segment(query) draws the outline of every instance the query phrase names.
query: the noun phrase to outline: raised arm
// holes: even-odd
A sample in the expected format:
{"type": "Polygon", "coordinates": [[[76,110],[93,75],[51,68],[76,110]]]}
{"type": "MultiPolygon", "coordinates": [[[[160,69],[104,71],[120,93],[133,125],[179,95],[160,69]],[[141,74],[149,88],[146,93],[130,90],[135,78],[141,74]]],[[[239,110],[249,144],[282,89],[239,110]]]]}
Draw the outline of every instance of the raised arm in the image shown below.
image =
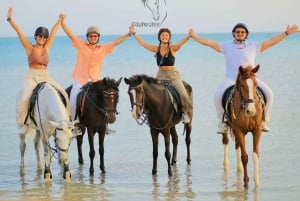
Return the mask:
{"type": "Polygon", "coordinates": [[[60,17],[61,26],[64,31],[67,35],[72,41],[77,38],[77,37],[70,28],[66,25],[64,21],[65,21],[66,16],[65,14],[61,14],[60,17]]]}
{"type": "Polygon", "coordinates": [[[129,27],[129,32],[128,33],[117,38],[113,41],[114,46],[116,46],[123,42],[131,36],[132,36],[133,33],[131,33],[131,27],[129,27]]]}
{"type": "Polygon", "coordinates": [[[56,34],[61,24],[62,19],[63,21],[63,16],[65,15],[61,14],[60,13],[59,18],[52,28],[49,35],[46,45],[47,49],[50,49],[52,45],[56,34]]]}
{"type": "Polygon", "coordinates": [[[273,46],[277,44],[283,40],[288,36],[292,34],[297,32],[298,30],[298,26],[296,25],[290,26],[288,25],[285,31],[285,32],[282,33],[273,37],[268,40],[262,42],[261,49],[260,51],[262,52],[273,46]]]}
{"type": "Polygon", "coordinates": [[[193,29],[191,29],[190,28],[189,33],[191,37],[192,38],[197,42],[201,44],[209,47],[218,52],[220,52],[221,51],[219,46],[218,43],[212,40],[204,38],[201,37],[196,35],[193,29]]]}
{"type": "Polygon", "coordinates": [[[188,35],[182,39],[177,43],[173,45],[172,46],[172,52],[174,52],[174,53],[178,51],[182,46],[183,45],[189,40],[191,36],[189,35],[188,35]]]}
{"type": "Polygon", "coordinates": [[[28,55],[32,48],[33,47],[31,42],[26,38],[22,30],[21,29],[15,22],[12,18],[13,10],[11,6],[8,10],[7,16],[7,20],[11,26],[16,32],[21,43],[25,49],[28,55]]]}
{"type": "Polygon", "coordinates": [[[131,27],[130,30],[130,34],[131,32],[134,36],[134,37],[141,46],[148,50],[152,52],[157,52],[158,48],[158,46],[157,45],[153,45],[146,42],[137,34],[136,33],[134,30],[134,27],[131,27]]]}

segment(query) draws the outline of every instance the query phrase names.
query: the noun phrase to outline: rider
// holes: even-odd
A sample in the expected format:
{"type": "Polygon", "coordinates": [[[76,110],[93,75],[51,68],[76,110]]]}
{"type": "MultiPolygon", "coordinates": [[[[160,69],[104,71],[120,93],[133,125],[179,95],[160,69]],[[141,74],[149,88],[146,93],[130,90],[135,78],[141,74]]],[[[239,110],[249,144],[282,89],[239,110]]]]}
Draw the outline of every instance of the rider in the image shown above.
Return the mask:
{"type": "MultiPolygon", "coordinates": [[[[288,26],[285,31],[273,37],[268,40],[256,42],[250,41],[246,41],[249,34],[248,29],[246,25],[242,23],[238,23],[233,27],[232,32],[234,39],[233,41],[225,42],[216,42],[209,39],[203,38],[198,36],[194,33],[193,29],[190,29],[190,34],[193,39],[201,44],[209,47],[220,53],[225,54],[226,66],[226,81],[220,86],[215,95],[215,104],[218,116],[220,122],[218,128],[218,133],[226,133],[228,129],[228,125],[226,123],[223,119],[224,110],[222,106],[222,97],[225,90],[230,86],[234,85],[238,70],[238,66],[246,66],[250,65],[254,67],[256,55],[259,53],[264,51],[276,44],[280,42],[284,39],[298,30],[298,25],[288,26]]],[[[263,91],[266,96],[267,102],[265,108],[265,119],[262,126],[263,131],[268,132],[269,130],[268,124],[270,121],[271,115],[271,111],[273,100],[273,93],[271,89],[262,81],[258,79],[258,85],[263,91]]]]}
{"type": "Polygon", "coordinates": [[[158,37],[159,45],[153,45],[146,42],[134,31],[134,27],[131,27],[131,31],[139,44],[146,49],[152,52],[154,52],[159,70],[157,74],[157,79],[162,80],[169,80],[176,89],[180,95],[182,104],[183,116],[183,122],[188,123],[190,122],[191,116],[192,107],[192,102],[184,86],[180,75],[174,65],[176,52],[180,49],[182,45],[186,43],[190,37],[189,35],[185,37],[177,43],[172,45],[170,43],[171,36],[171,32],[169,29],[165,28],[160,29],[158,33],[158,37]]]}
{"type": "Polygon", "coordinates": [[[69,112],[69,116],[71,114],[69,105],[68,96],[63,88],[59,84],[52,80],[47,70],[47,67],[49,63],[49,56],[48,52],[54,40],[55,35],[58,30],[60,23],[62,19],[62,15],[60,15],[58,21],[54,25],[50,33],[46,27],[38,27],[35,32],[34,36],[36,43],[32,44],[25,36],[21,29],[15,22],[12,18],[13,11],[12,7],[9,7],[7,15],[7,20],[12,27],[17,33],[18,36],[21,43],[25,49],[28,59],[29,70],[25,76],[24,80],[22,93],[20,102],[18,106],[18,116],[17,120],[19,132],[23,134],[26,133],[30,120],[27,116],[29,105],[29,100],[32,94],[33,90],[39,83],[43,82],[47,82],[54,86],[58,90],[62,93],[67,101],[67,108],[69,112]]]}
{"type": "Polygon", "coordinates": [[[112,53],[115,46],[116,46],[123,42],[131,36],[130,32],[124,35],[119,37],[112,41],[106,44],[99,44],[100,34],[100,29],[96,26],[91,26],[87,28],[86,36],[87,42],[81,39],[73,33],[71,29],[65,24],[65,15],[62,15],[61,25],[64,31],[71,40],[72,42],[72,46],[77,49],[77,60],[72,76],[74,80],[70,94],[70,99],[72,119],[75,120],[76,110],[76,101],[78,93],[81,91],[81,87],[90,81],[95,82],[101,80],[101,76],[102,64],[106,55],[112,53]]]}

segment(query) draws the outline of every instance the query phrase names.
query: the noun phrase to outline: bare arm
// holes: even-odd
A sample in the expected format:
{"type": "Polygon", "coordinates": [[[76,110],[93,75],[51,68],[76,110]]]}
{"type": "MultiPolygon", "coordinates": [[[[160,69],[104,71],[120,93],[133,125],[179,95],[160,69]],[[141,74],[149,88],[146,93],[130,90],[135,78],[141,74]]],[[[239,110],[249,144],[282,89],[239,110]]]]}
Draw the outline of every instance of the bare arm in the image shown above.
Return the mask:
{"type": "Polygon", "coordinates": [[[64,21],[66,16],[65,14],[61,14],[60,19],[61,17],[60,23],[61,21],[61,26],[64,31],[67,35],[72,41],[77,38],[77,37],[70,28],[66,25],[64,21]]]}
{"type": "Polygon", "coordinates": [[[52,45],[56,34],[61,24],[62,19],[63,21],[63,17],[62,13],[59,17],[58,21],[55,23],[50,32],[50,34],[47,41],[46,45],[47,49],[50,49],[52,45]]]}
{"type": "Polygon", "coordinates": [[[135,33],[134,28],[135,27],[131,27],[130,30],[130,34],[131,32],[134,36],[134,37],[141,46],[148,50],[152,52],[157,52],[158,48],[158,46],[157,45],[153,45],[146,42],[137,34],[135,33]]]}
{"type": "Polygon", "coordinates": [[[262,52],[273,46],[277,44],[283,40],[289,35],[293,34],[293,33],[297,32],[298,28],[298,26],[296,25],[290,26],[288,25],[285,32],[282,33],[273,37],[268,40],[262,42],[261,49],[260,51],[262,52]]]}
{"type": "Polygon", "coordinates": [[[183,45],[190,39],[190,35],[188,35],[182,39],[177,43],[173,45],[172,46],[172,53],[174,53],[178,51],[182,46],[183,45]]]}
{"type": "Polygon", "coordinates": [[[129,31],[128,34],[126,34],[117,38],[113,41],[114,46],[116,46],[123,42],[127,39],[132,35],[131,31],[131,27],[129,27],[129,31]]]}
{"type": "Polygon", "coordinates": [[[23,32],[20,27],[16,24],[12,18],[12,16],[13,10],[11,6],[8,10],[7,17],[7,19],[9,23],[16,32],[18,36],[21,43],[25,49],[27,54],[28,55],[31,51],[33,47],[32,43],[26,38],[23,32]]]}
{"type": "Polygon", "coordinates": [[[212,40],[200,37],[196,35],[193,29],[190,29],[189,32],[190,36],[197,42],[201,44],[209,47],[218,52],[221,52],[220,48],[217,42],[216,42],[212,40]]]}

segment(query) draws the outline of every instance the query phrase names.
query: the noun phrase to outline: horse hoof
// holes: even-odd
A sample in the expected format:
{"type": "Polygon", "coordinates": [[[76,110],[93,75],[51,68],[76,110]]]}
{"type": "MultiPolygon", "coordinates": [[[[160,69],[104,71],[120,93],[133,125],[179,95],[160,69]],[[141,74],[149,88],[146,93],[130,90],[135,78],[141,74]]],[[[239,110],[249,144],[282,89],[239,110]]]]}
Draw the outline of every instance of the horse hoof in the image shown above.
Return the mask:
{"type": "Polygon", "coordinates": [[[45,177],[45,182],[49,183],[50,181],[51,183],[51,174],[50,173],[46,173],[44,177],[45,177]]]}
{"type": "Polygon", "coordinates": [[[71,180],[71,173],[70,172],[66,172],[64,178],[66,182],[72,181],[71,180]]]}

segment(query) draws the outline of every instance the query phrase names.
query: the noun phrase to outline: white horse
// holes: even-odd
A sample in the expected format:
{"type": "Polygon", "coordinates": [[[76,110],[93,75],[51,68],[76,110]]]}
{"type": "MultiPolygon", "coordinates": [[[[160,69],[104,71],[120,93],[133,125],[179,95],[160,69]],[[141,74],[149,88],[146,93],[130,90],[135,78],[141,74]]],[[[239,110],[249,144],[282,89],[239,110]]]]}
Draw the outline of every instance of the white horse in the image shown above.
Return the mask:
{"type": "Polygon", "coordinates": [[[144,5],[147,9],[151,11],[153,18],[156,21],[161,20],[161,22],[163,22],[167,16],[166,4],[166,0],[141,0],[144,5]]]}
{"type": "MultiPolygon", "coordinates": [[[[55,145],[59,159],[59,161],[63,166],[63,178],[70,181],[71,175],[69,169],[68,152],[71,141],[75,136],[72,132],[75,122],[71,122],[68,112],[57,90],[52,86],[48,83],[42,83],[42,87],[40,89],[37,93],[32,113],[33,120],[31,120],[27,130],[25,133],[19,133],[20,141],[21,139],[20,146],[21,157],[20,172],[22,176],[25,171],[24,160],[24,156],[26,145],[25,136],[31,131],[35,131],[34,145],[36,153],[37,163],[38,169],[42,171],[42,166],[39,149],[41,140],[42,140],[44,149],[45,168],[44,173],[44,177],[47,182],[51,181],[52,175],[50,170],[51,154],[51,148],[49,143],[49,139],[52,135],[54,137],[55,145]]],[[[17,98],[17,106],[18,108],[21,93],[20,92],[17,98]]]]}

